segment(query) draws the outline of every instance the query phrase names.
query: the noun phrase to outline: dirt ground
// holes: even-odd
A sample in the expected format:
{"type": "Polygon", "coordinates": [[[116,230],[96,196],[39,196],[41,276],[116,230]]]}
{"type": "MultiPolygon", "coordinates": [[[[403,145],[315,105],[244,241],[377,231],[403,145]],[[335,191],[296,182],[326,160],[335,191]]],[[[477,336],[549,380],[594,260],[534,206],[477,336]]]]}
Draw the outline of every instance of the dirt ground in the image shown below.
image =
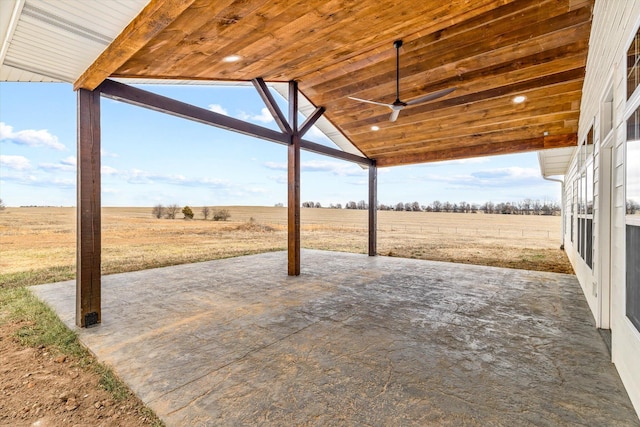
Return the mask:
{"type": "Polygon", "coordinates": [[[138,399],[133,397],[117,402],[112,395],[100,387],[98,374],[79,365],[77,360],[56,354],[44,347],[36,348],[22,346],[14,336],[22,324],[7,322],[0,326],[0,403],[0,426],[133,426],[152,425],[152,420],[145,414],[144,407],[138,399]]]}

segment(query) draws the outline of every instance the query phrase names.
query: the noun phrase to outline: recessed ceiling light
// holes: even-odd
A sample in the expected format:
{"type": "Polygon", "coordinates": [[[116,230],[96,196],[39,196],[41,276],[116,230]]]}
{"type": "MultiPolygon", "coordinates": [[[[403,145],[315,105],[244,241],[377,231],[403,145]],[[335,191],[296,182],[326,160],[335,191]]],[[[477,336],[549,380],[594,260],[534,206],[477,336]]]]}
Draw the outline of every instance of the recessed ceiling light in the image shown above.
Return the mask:
{"type": "Polygon", "coordinates": [[[242,58],[238,55],[231,55],[224,57],[222,60],[223,62],[230,63],[239,61],[242,58]]]}
{"type": "Polygon", "coordinates": [[[512,102],[518,104],[523,103],[526,99],[526,97],[522,95],[518,95],[520,96],[515,96],[512,100],[512,102]]]}
{"type": "Polygon", "coordinates": [[[378,126],[374,125],[375,126],[371,126],[371,130],[374,131],[378,131],[380,128],[378,126]]]}

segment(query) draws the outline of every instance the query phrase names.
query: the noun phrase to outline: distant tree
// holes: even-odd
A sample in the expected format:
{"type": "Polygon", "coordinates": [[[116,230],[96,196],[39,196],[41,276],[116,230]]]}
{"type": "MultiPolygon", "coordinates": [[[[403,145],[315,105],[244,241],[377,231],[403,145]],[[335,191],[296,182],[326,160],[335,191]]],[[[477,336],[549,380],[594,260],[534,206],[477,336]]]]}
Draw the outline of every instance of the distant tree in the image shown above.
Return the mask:
{"type": "Polygon", "coordinates": [[[432,203],[432,206],[433,212],[441,212],[442,210],[442,204],[440,201],[436,200],[432,203]]]}
{"type": "Polygon", "coordinates": [[[163,217],[165,212],[165,209],[163,205],[162,204],[158,204],[154,206],[152,210],[152,214],[154,217],[159,219],[163,217]]]}
{"type": "Polygon", "coordinates": [[[216,211],[215,211],[213,215],[213,220],[216,221],[227,221],[231,216],[231,215],[228,209],[220,209],[216,211]]]}
{"type": "Polygon", "coordinates": [[[473,213],[477,213],[478,211],[478,206],[475,204],[471,204],[470,207],[470,212],[473,213]]]}
{"type": "Polygon", "coordinates": [[[420,205],[417,201],[414,201],[412,204],[412,211],[418,212],[423,210],[422,209],[420,205]]]}
{"type": "Polygon", "coordinates": [[[360,200],[357,204],[357,209],[360,210],[364,210],[368,208],[368,207],[367,203],[363,200],[360,200]]]}
{"type": "Polygon", "coordinates": [[[211,209],[208,207],[206,206],[202,208],[201,212],[204,218],[206,221],[211,213],[211,209]]]}
{"type": "Polygon", "coordinates": [[[322,208],[321,204],[320,202],[316,202],[315,207],[316,208],[322,208]]]}
{"type": "Polygon", "coordinates": [[[408,203],[404,203],[404,210],[407,211],[412,211],[412,204],[407,202],[408,203]]]}
{"type": "Polygon", "coordinates": [[[194,215],[194,213],[192,209],[188,206],[185,206],[182,210],[182,214],[183,214],[185,219],[193,219],[194,215]]]}
{"type": "Polygon", "coordinates": [[[485,203],[484,203],[480,209],[486,214],[492,214],[494,213],[495,205],[490,201],[485,203]]]}
{"type": "Polygon", "coordinates": [[[449,203],[448,201],[443,204],[442,208],[444,212],[452,212],[453,208],[453,207],[450,202],[449,203]]]}
{"type": "Polygon", "coordinates": [[[335,206],[336,209],[342,209],[342,205],[339,203],[338,202],[335,206]]]}
{"type": "Polygon", "coordinates": [[[540,215],[541,211],[542,205],[539,200],[535,200],[532,204],[532,209],[534,214],[536,215],[540,215]]]}
{"type": "Polygon", "coordinates": [[[398,202],[395,207],[395,211],[404,211],[405,206],[404,205],[402,202],[398,202]]]}
{"type": "Polygon", "coordinates": [[[282,203],[277,203],[273,206],[278,207],[284,207],[284,204],[282,203]]]}
{"type": "Polygon", "coordinates": [[[3,201],[2,200],[1,198],[0,200],[0,211],[6,210],[5,209],[6,207],[3,201]]]}
{"type": "Polygon", "coordinates": [[[165,218],[170,219],[175,219],[177,214],[180,210],[179,206],[176,204],[171,204],[165,208],[165,218]]]}
{"type": "Polygon", "coordinates": [[[346,202],[345,209],[357,209],[357,205],[356,202],[352,201],[346,202]]]}

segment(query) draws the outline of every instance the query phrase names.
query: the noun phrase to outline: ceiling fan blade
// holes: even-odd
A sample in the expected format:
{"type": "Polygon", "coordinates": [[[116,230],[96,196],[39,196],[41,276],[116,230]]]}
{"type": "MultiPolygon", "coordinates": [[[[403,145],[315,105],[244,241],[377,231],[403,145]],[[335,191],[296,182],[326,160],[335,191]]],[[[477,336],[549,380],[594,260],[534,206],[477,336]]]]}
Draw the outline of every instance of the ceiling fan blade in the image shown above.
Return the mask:
{"type": "Polygon", "coordinates": [[[401,110],[402,109],[394,109],[391,114],[390,118],[390,122],[395,122],[397,119],[401,110]]]}
{"type": "Polygon", "coordinates": [[[414,105],[433,100],[447,95],[457,89],[456,87],[451,87],[453,88],[449,88],[431,93],[423,96],[406,102],[407,105],[414,105]]]}
{"type": "Polygon", "coordinates": [[[355,100],[361,102],[372,104],[376,105],[383,106],[390,108],[394,107],[393,106],[392,104],[387,104],[369,100],[362,99],[354,97],[347,97],[350,99],[355,100]]]}

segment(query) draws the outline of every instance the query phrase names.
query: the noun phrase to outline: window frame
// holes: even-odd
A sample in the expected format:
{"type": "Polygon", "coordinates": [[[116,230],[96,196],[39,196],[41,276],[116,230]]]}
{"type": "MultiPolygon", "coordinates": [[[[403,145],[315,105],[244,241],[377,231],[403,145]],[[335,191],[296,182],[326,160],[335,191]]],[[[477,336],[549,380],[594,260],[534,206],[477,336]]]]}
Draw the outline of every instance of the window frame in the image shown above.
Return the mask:
{"type": "Polygon", "coordinates": [[[576,219],[577,249],[579,254],[589,268],[593,270],[593,237],[594,235],[593,231],[595,226],[593,210],[595,189],[594,180],[595,173],[594,144],[594,127],[592,122],[589,130],[583,141],[578,145],[577,180],[577,221],[576,219]]]}

